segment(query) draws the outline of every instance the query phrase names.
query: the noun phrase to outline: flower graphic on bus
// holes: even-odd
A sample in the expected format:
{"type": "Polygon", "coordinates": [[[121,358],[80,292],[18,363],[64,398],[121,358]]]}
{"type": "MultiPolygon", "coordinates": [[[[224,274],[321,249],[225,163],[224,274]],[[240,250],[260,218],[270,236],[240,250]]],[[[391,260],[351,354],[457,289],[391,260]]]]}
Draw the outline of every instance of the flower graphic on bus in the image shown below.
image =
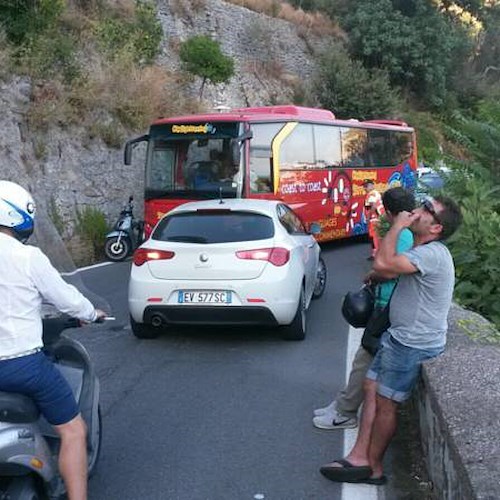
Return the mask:
{"type": "Polygon", "coordinates": [[[352,193],[351,182],[348,176],[343,172],[335,172],[329,171],[327,176],[323,179],[324,187],[322,187],[321,192],[326,195],[322,201],[322,205],[326,205],[329,200],[333,201],[333,204],[341,206],[342,215],[346,215],[348,209],[346,207],[348,206],[352,193]]]}
{"type": "Polygon", "coordinates": [[[352,183],[347,173],[343,172],[334,172],[330,171],[323,181],[324,185],[321,191],[325,196],[322,201],[322,205],[326,205],[329,201],[333,201],[333,216],[344,218],[344,227],[346,234],[362,234],[366,232],[366,225],[362,220],[363,212],[360,208],[359,202],[352,199],[353,192],[352,187],[352,183]]]}

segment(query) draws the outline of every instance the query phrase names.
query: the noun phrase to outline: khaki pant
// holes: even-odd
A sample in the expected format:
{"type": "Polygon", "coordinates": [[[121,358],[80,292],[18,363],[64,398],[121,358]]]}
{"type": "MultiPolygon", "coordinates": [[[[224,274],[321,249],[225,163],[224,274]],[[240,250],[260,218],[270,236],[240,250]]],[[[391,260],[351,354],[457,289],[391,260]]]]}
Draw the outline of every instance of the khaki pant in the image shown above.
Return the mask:
{"type": "Polygon", "coordinates": [[[358,410],[364,398],[363,383],[367,372],[372,362],[374,357],[360,345],[354,357],[348,382],[346,386],[338,395],[336,399],[337,407],[338,412],[347,417],[353,418],[357,417],[358,410]]]}

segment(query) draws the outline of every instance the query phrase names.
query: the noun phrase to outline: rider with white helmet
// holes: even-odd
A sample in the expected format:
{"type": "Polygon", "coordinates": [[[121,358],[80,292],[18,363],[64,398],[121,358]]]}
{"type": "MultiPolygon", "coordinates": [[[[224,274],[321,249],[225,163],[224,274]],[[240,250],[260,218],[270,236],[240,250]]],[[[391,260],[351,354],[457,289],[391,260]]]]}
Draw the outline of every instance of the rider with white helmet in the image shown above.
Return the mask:
{"type": "Polygon", "coordinates": [[[24,244],[33,232],[36,207],[30,193],[17,184],[9,181],[0,181],[0,260],[2,267],[0,274],[0,391],[22,393],[33,399],[48,422],[52,424],[61,437],[61,447],[59,457],[59,469],[66,484],[69,500],[85,500],[87,495],[86,428],[69,385],[52,363],[43,353],[41,307],[43,299],[51,303],[61,311],[85,321],[93,321],[105,317],[105,313],[96,308],[74,287],[66,283],[41,250],[33,246],[24,244]]]}

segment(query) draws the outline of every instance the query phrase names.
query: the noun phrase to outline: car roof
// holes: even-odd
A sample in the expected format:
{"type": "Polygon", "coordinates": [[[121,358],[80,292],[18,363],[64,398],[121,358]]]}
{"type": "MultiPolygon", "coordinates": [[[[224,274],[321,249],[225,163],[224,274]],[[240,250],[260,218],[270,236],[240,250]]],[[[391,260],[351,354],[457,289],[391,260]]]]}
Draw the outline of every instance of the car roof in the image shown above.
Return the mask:
{"type": "Polygon", "coordinates": [[[249,211],[261,213],[271,216],[276,215],[276,206],[284,203],[278,200],[239,199],[229,198],[231,199],[217,199],[192,202],[185,203],[177,207],[169,212],[168,215],[181,212],[211,209],[214,210],[222,210],[223,209],[235,211],[249,211]]]}

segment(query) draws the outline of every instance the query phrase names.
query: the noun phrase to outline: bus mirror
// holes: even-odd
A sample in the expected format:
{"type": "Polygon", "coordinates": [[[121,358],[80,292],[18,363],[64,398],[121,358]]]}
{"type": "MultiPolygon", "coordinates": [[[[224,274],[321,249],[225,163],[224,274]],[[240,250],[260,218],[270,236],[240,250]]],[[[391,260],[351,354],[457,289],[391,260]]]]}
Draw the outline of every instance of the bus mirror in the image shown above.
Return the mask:
{"type": "Polygon", "coordinates": [[[240,148],[243,141],[251,139],[253,136],[253,132],[250,130],[248,130],[236,138],[231,139],[230,144],[230,149],[231,161],[234,166],[240,166],[241,153],[240,148]]]}
{"type": "Polygon", "coordinates": [[[124,164],[127,165],[131,165],[132,161],[132,151],[136,144],[140,142],[147,141],[149,140],[149,135],[146,134],[137,138],[133,139],[129,141],[125,144],[124,155],[124,164]]]}
{"type": "Polygon", "coordinates": [[[321,231],[321,226],[320,224],[316,222],[312,222],[309,226],[309,233],[313,235],[319,234],[321,231]]]}
{"type": "Polygon", "coordinates": [[[240,164],[241,155],[240,150],[240,143],[237,141],[232,141],[231,144],[230,148],[231,162],[233,166],[239,166],[240,164]]]}
{"type": "Polygon", "coordinates": [[[124,164],[127,165],[131,165],[132,159],[132,147],[130,143],[128,141],[125,146],[124,157],[124,164]]]}

